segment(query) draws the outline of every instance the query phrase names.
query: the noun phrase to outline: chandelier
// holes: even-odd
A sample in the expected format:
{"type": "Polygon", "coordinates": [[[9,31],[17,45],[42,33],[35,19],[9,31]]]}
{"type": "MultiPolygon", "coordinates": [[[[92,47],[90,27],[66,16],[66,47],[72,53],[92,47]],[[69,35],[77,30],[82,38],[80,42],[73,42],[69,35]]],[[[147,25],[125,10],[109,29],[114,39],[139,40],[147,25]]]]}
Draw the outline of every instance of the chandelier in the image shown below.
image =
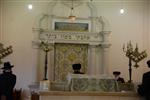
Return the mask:
{"type": "Polygon", "coordinates": [[[74,21],[76,20],[76,16],[74,14],[74,4],[73,0],[72,0],[71,5],[71,12],[68,18],[69,18],[69,20],[73,22],[74,21]]]}

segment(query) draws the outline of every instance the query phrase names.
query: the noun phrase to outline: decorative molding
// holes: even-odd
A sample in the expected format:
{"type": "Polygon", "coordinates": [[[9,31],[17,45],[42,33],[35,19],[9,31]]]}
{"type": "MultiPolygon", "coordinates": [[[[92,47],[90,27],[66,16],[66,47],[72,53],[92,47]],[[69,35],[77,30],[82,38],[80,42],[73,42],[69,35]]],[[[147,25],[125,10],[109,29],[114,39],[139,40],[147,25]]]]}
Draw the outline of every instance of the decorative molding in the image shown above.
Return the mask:
{"type": "Polygon", "coordinates": [[[101,31],[100,33],[102,37],[103,41],[103,43],[106,43],[104,44],[108,43],[109,45],[109,36],[111,32],[112,31],[101,31]]]}
{"type": "Polygon", "coordinates": [[[101,46],[100,47],[104,48],[108,48],[112,45],[109,43],[103,43],[99,45],[101,46]]]}
{"type": "Polygon", "coordinates": [[[62,43],[60,42],[65,43],[75,43],[79,44],[77,43],[83,44],[87,44],[100,45],[102,42],[102,38],[100,34],[100,33],[83,32],[47,32],[49,31],[45,32],[47,31],[43,32],[39,35],[39,40],[44,41],[50,43],[62,43]]]}

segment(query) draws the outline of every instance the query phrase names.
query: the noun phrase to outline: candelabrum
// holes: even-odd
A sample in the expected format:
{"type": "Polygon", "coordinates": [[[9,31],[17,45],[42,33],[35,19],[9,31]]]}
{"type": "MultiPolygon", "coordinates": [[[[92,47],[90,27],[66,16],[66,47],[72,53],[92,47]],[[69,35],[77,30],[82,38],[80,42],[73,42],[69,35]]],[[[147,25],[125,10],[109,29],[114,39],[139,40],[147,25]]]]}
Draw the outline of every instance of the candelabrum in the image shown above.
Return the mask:
{"type": "Polygon", "coordinates": [[[48,53],[51,49],[52,51],[51,46],[48,42],[46,42],[42,41],[39,46],[41,50],[42,49],[45,53],[45,61],[44,74],[44,79],[42,80],[47,80],[47,70],[48,66],[47,68],[48,60],[48,53]]]}
{"type": "Polygon", "coordinates": [[[4,48],[2,43],[0,43],[0,64],[2,64],[2,63],[1,59],[7,56],[13,52],[12,47],[13,46],[9,46],[5,48],[4,48]]]}
{"type": "Polygon", "coordinates": [[[124,44],[123,46],[123,50],[126,54],[126,55],[129,59],[129,81],[131,84],[132,80],[131,81],[132,74],[132,70],[131,65],[132,67],[132,61],[136,63],[135,64],[134,67],[138,68],[139,67],[138,62],[139,62],[148,56],[147,55],[147,54],[145,50],[141,52],[138,51],[138,46],[136,43],[136,47],[133,51],[133,45],[132,47],[131,40],[128,44],[127,42],[127,46],[126,49],[124,44]]]}

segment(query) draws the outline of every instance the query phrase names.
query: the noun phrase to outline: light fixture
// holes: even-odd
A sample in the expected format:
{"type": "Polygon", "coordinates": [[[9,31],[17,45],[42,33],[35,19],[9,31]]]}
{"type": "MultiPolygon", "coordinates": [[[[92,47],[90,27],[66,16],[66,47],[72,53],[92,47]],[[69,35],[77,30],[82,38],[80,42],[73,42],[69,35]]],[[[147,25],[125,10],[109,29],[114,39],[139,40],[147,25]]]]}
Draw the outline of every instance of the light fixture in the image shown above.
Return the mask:
{"type": "Polygon", "coordinates": [[[120,14],[123,14],[124,13],[124,9],[122,7],[120,10],[120,14]]]}
{"type": "Polygon", "coordinates": [[[125,12],[124,7],[123,0],[121,0],[121,5],[120,14],[124,14],[125,12]]]}
{"type": "Polygon", "coordinates": [[[74,20],[75,22],[76,17],[74,14],[73,16],[74,10],[73,0],[72,0],[71,5],[71,12],[68,18],[69,18],[69,20],[73,22],[74,20]]]}
{"type": "Polygon", "coordinates": [[[32,10],[33,9],[33,5],[31,4],[29,4],[28,7],[29,10],[32,10]]]}

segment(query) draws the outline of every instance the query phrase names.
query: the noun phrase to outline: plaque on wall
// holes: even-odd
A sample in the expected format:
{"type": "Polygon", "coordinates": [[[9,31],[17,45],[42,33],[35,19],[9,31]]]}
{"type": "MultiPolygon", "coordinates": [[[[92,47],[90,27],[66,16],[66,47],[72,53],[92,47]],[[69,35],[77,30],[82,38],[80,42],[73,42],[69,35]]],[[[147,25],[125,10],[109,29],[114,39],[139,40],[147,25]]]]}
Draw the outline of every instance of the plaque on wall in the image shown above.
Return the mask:
{"type": "Polygon", "coordinates": [[[67,31],[82,32],[90,32],[91,30],[91,21],[88,19],[77,19],[74,21],[73,22],[71,21],[67,18],[54,18],[53,21],[52,25],[52,29],[55,31],[67,31]]]}

